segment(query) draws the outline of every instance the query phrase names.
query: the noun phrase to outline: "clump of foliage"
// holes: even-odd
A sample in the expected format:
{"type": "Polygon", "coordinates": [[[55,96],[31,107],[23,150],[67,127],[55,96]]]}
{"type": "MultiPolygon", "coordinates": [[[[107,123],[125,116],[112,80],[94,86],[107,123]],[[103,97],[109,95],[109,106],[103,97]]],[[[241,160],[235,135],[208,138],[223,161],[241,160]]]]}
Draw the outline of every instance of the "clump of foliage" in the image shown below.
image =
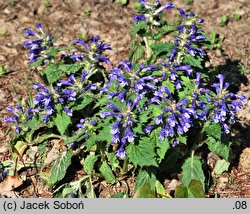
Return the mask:
{"type": "MultiPolygon", "coordinates": [[[[96,197],[93,181],[101,183],[104,179],[107,183],[115,184],[129,177],[136,178],[135,197],[166,197],[162,182],[165,177],[182,172],[181,184],[176,190],[175,197],[204,197],[208,187],[208,179],[203,169],[202,158],[197,151],[204,147],[216,153],[228,164],[231,151],[227,135],[230,133],[230,125],[235,122],[235,112],[241,109],[246,97],[228,92],[229,83],[225,82],[222,73],[216,76],[205,67],[205,63],[208,59],[203,47],[210,43],[201,27],[204,21],[192,12],[186,13],[183,9],[179,9],[180,19],[179,24],[165,20],[164,12],[175,10],[175,6],[171,3],[162,4],[158,1],[150,1],[140,0],[140,14],[134,17],[131,32],[134,39],[130,47],[129,61],[124,60],[107,72],[105,64],[111,64],[109,59],[105,53],[112,48],[97,36],[91,36],[87,42],[80,39],[76,40],[74,46],[57,47],[57,39],[51,35],[44,32],[41,24],[37,24],[38,33],[30,29],[26,30],[26,34],[30,39],[25,42],[24,47],[29,49],[29,57],[31,68],[40,72],[41,82],[33,85],[33,92],[26,104],[19,103],[17,107],[10,107],[6,109],[14,115],[5,118],[4,122],[10,122],[16,127],[11,142],[11,151],[18,142],[30,147],[36,145],[38,148],[41,166],[48,151],[49,140],[57,139],[61,142],[59,150],[60,154],[47,174],[43,175],[43,179],[53,188],[55,197],[96,197]],[[85,174],[78,180],[71,182],[65,181],[65,175],[71,169],[73,159],[79,159],[85,174]],[[171,35],[172,41],[166,40],[171,35]]],[[[124,192],[121,197],[129,197],[124,192]]]]}

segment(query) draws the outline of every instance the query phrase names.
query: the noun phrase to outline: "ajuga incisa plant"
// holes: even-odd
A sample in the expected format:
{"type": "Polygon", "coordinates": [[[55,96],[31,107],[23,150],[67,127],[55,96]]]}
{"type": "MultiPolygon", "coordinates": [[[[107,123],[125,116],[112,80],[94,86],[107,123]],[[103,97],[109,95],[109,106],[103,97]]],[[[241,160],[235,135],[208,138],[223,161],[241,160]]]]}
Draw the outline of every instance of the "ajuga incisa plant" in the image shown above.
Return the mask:
{"type": "Polygon", "coordinates": [[[60,141],[60,153],[47,173],[39,173],[43,180],[53,188],[54,197],[99,197],[92,182],[106,182],[114,185],[131,177],[135,179],[136,184],[133,196],[127,192],[122,193],[122,197],[167,197],[163,185],[164,179],[181,173],[181,184],[176,190],[175,197],[204,197],[209,186],[202,158],[196,150],[207,149],[219,155],[228,164],[231,152],[229,139],[230,127],[235,121],[235,114],[242,108],[245,97],[228,91],[229,85],[222,74],[215,74],[204,66],[208,59],[204,48],[210,46],[202,27],[203,19],[192,12],[187,13],[182,9],[178,9],[171,3],[161,3],[157,0],[153,1],[140,0],[141,7],[138,15],[134,16],[131,32],[134,39],[130,46],[129,60],[122,60],[108,72],[104,64],[111,64],[106,52],[111,50],[111,46],[105,43],[97,36],[91,36],[87,42],[77,38],[72,46],[57,46],[57,39],[44,31],[41,24],[37,24],[37,30],[27,29],[26,34],[28,39],[23,46],[29,50],[30,67],[38,71],[42,81],[33,85],[33,92],[29,94],[29,102],[6,108],[12,115],[5,118],[4,122],[14,124],[15,132],[10,143],[12,152],[17,142],[29,147],[38,146],[39,155],[38,162],[42,165],[53,140],[60,141]],[[69,182],[64,179],[77,156],[82,166],[83,176],[78,180],[69,182]],[[167,21],[168,13],[175,11],[179,15],[178,22],[167,21]]]}

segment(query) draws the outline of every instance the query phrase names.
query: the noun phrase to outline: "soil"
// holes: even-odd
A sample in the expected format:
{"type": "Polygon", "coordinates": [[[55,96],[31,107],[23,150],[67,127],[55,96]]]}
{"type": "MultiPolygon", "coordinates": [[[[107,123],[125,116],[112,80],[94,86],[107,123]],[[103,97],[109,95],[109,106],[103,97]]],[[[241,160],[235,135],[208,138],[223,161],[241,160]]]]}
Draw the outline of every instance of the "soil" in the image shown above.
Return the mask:
{"type": "MultiPolygon", "coordinates": [[[[47,1],[11,0],[6,1],[0,0],[0,66],[4,66],[6,70],[6,75],[0,75],[0,161],[7,159],[9,155],[8,150],[8,144],[10,137],[8,130],[8,125],[1,122],[7,112],[4,107],[16,104],[16,95],[11,85],[15,86],[19,96],[24,103],[27,96],[27,88],[25,82],[25,74],[31,83],[36,82],[38,77],[28,67],[28,51],[23,48],[23,42],[26,40],[25,35],[25,29],[30,28],[34,29],[35,24],[42,23],[46,31],[59,38],[66,44],[73,44],[74,40],[80,36],[99,35],[104,41],[112,46],[113,50],[109,52],[110,59],[113,65],[122,60],[128,59],[129,43],[132,39],[129,33],[130,29],[131,19],[136,13],[133,7],[136,0],[131,0],[127,6],[123,6],[115,3],[111,0],[51,0],[47,1]],[[50,5],[45,4],[50,1],[50,5]]],[[[192,10],[205,20],[204,29],[208,34],[213,28],[221,37],[225,37],[222,48],[208,53],[211,60],[209,66],[216,68],[220,73],[224,73],[227,79],[231,84],[231,90],[236,93],[243,94],[249,99],[244,106],[244,108],[238,115],[238,122],[234,125],[235,131],[231,139],[237,139],[240,146],[236,146],[230,173],[226,173],[216,179],[208,197],[218,194],[222,197],[250,197],[250,187],[249,152],[242,152],[245,148],[250,147],[250,99],[250,88],[249,84],[250,76],[250,63],[249,59],[250,47],[250,9],[248,0],[194,0],[191,5],[185,4],[186,0],[173,0],[172,2],[178,7],[192,10]],[[227,15],[229,18],[225,25],[220,25],[222,15],[227,15]],[[241,18],[237,20],[234,18],[235,14],[239,14],[241,18]]],[[[38,197],[50,197],[51,193],[49,188],[41,183],[38,179],[33,178],[41,191],[38,197]]],[[[11,197],[35,197],[28,187],[27,188],[17,195],[11,197]]],[[[102,186],[100,196],[104,197],[108,197],[113,187],[102,186]]],[[[134,181],[131,181],[131,186],[134,186],[134,181]]],[[[170,180],[165,183],[173,183],[170,180]]],[[[125,188],[122,183],[121,188],[125,188]]]]}

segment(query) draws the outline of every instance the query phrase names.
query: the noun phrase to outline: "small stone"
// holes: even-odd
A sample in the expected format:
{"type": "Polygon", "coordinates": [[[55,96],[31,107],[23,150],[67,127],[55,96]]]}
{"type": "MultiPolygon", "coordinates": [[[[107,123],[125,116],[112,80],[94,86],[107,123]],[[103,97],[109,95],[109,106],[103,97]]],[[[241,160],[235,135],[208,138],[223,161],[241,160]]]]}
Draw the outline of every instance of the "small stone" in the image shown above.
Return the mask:
{"type": "Polygon", "coordinates": [[[239,171],[243,172],[248,173],[250,172],[250,147],[245,149],[244,149],[241,155],[240,156],[239,167],[239,171]]]}

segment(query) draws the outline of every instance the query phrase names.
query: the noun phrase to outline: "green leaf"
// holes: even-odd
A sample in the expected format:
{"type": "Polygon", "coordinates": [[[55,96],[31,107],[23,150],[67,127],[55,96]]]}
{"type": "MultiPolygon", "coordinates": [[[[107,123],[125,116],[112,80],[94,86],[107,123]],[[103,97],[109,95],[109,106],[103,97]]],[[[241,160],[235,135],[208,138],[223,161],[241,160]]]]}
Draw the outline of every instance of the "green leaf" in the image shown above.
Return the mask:
{"type": "Polygon", "coordinates": [[[230,147],[224,144],[219,140],[217,140],[212,137],[208,137],[207,141],[206,139],[206,144],[207,144],[210,151],[214,152],[226,160],[228,160],[230,155],[230,151],[231,151],[230,147]]]}
{"type": "Polygon", "coordinates": [[[131,33],[134,37],[140,30],[144,30],[146,28],[147,24],[145,21],[140,21],[138,22],[133,24],[131,29],[131,33]]]}
{"type": "Polygon", "coordinates": [[[87,149],[90,150],[91,150],[91,149],[94,145],[98,139],[97,135],[95,134],[93,134],[85,141],[87,149]]]}
{"type": "Polygon", "coordinates": [[[109,163],[114,171],[115,170],[119,167],[119,161],[116,155],[112,152],[113,153],[108,153],[107,155],[109,163]]]}
{"type": "Polygon", "coordinates": [[[203,188],[203,184],[198,180],[193,179],[193,181],[192,179],[188,187],[188,197],[191,198],[205,198],[205,193],[203,188]]]}
{"type": "Polygon", "coordinates": [[[205,178],[202,168],[202,165],[200,160],[199,157],[195,156],[193,156],[187,159],[186,159],[182,167],[182,183],[186,186],[188,186],[192,179],[195,179],[199,181],[203,184],[203,188],[204,188],[204,184],[205,178]]]}
{"type": "Polygon", "coordinates": [[[55,107],[57,111],[57,112],[56,116],[54,120],[58,130],[62,136],[63,134],[64,136],[64,134],[68,127],[71,122],[71,118],[67,115],[65,111],[62,110],[62,106],[63,105],[59,104],[55,107]]]}
{"type": "Polygon", "coordinates": [[[85,138],[86,132],[84,129],[78,129],[77,131],[72,134],[72,136],[66,136],[64,140],[64,141],[65,146],[66,144],[70,144],[75,142],[79,142],[85,138]]]}
{"type": "Polygon", "coordinates": [[[162,107],[158,105],[150,105],[149,110],[151,110],[153,118],[154,117],[156,117],[163,113],[162,107]]]}
{"type": "Polygon", "coordinates": [[[133,198],[155,198],[156,196],[155,190],[153,190],[150,188],[151,186],[149,182],[146,183],[138,189],[133,198]]]}
{"type": "Polygon", "coordinates": [[[143,47],[139,42],[135,41],[136,42],[131,43],[130,47],[129,60],[130,61],[134,64],[140,59],[144,56],[145,52],[145,51],[143,47]]]}
{"type": "Polygon", "coordinates": [[[206,132],[209,137],[214,137],[216,139],[220,140],[221,138],[222,131],[221,133],[221,128],[220,124],[210,123],[212,122],[206,122],[204,127],[204,131],[206,132]]]}
{"type": "Polygon", "coordinates": [[[174,193],[175,198],[188,198],[188,190],[186,186],[182,184],[181,184],[177,186],[175,190],[175,195],[174,193]]]}
{"type": "Polygon", "coordinates": [[[187,188],[185,185],[181,184],[178,186],[177,187],[175,191],[175,198],[204,198],[205,196],[205,192],[204,192],[202,183],[199,181],[194,179],[192,180],[191,180],[187,188]]]}
{"type": "Polygon", "coordinates": [[[58,64],[52,63],[49,64],[49,65],[45,67],[43,74],[43,76],[49,83],[53,83],[60,79],[65,73],[64,71],[58,69],[58,64]]]}
{"type": "Polygon", "coordinates": [[[135,144],[131,143],[126,147],[126,151],[130,160],[133,164],[138,165],[141,167],[146,166],[158,166],[158,165],[155,159],[156,153],[155,155],[154,148],[154,143],[149,141],[151,140],[148,138],[142,138],[139,142],[139,144],[135,144]]]}
{"type": "Polygon", "coordinates": [[[42,66],[42,64],[44,61],[44,59],[40,59],[30,65],[30,67],[39,67],[41,64],[42,66]]]}
{"type": "Polygon", "coordinates": [[[104,126],[102,130],[100,130],[98,135],[97,138],[99,141],[108,141],[106,142],[110,143],[112,138],[110,133],[111,127],[111,126],[107,124],[107,126],[104,126]]]}
{"type": "Polygon", "coordinates": [[[113,184],[116,182],[116,179],[111,169],[107,163],[108,162],[104,162],[100,165],[99,169],[101,173],[104,177],[107,182],[113,184]]]}
{"type": "Polygon", "coordinates": [[[50,180],[52,184],[53,185],[54,185],[58,182],[63,179],[65,175],[67,170],[71,163],[71,159],[73,154],[71,150],[69,150],[64,152],[57,158],[57,159],[54,164],[52,168],[51,167],[50,176],[50,180]]]}
{"type": "Polygon", "coordinates": [[[58,49],[53,49],[45,53],[49,56],[52,56],[53,57],[57,56],[58,52],[58,49]]]}
{"type": "Polygon", "coordinates": [[[214,174],[218,175],[218,176],[222,174],[223,172],[228,171],[228,169],[230,165],[231,164],[227,161],[223,159],[222,160],[218,160],[215,165],[215,167],[213,171],[214,174]]]}
{"type": "Polygon", "coordinates": [[[161,54],[163,53],[166,54],[170,54],[172,49],[175,47],[174,44],[173,44],[169,42],[163,42],[165,43],[153,44],[151,45],[151,49],[152,49],[154,53],[154,57],[156,57],[161,54]]]}
{"type": "Polygon", "coordinates": [[[92,174],[92,172],[94,165],[97,160],[97,157],[93,155],[92,156],[91,154],[87,156],[84,160],[84,169],[88,174],[92,174]]]}
{"type": "Polygon", "coordinates": [[[176,26],[167,24],[163,25],[160,29],[159,27],[159,31],[163,34],[168,34],[175,31],[177,29],[176,26]]]}
{"type": "Polygon", "coordinates": [[[127,195],[126,194],[122,192],[119,192],[111,196],[111,198],[123,198],[127,195]]]}
{"type": "Polygon", "coordinates": [[[157,161],[160,163],[164,158],[166,153],[170,147],[170,143],[168,139],[166,137],[164,141],[159,140],[159,133],[161,129],[162,128],[158,128],[158,129],[152,131],[151,135],[151,139],[153,139],[157,147],[156,152],[159,157],[157,161]]]}
{"type": "Polygon", "coordinates": [[[155,188],[155,184],[156,180],[157,180],[155,175],[152,173],[147,172],[149,171],[143,170],[141,172],[140,170],[138,177],[136,178],[136,182],[135,191],[136,191],[140,188],[144,186],[146,183],[150,183],[150,187],[153,191],[155,188]]]}
{"type": "Polygon", "coordinates": [[[189,65],[203,69],[202,64],[201,66],[201,62],[204,60],[199,57],[196,58],[188,54],[186,54],[183,61],[184,63],[189,65]]]}
{"type": "Polygon", "coordinates": [[[66,47],[62,47],[58,49],[59,51],[72,50],[77,49],[73,46],[64,46],[66,47]]]}
{"type": "Polygon", "coordinates": [[[186,145],[187,139],[187,137],[186,136],[178,135],[176,138],[177,141],[185,145],[186,145]]]}
{"type": "Polygon", "coordinates": [[[83,109],[88,105],[94,100],[92,97],[88,96],[80,96],[82,97],[78,97],[74,103],[73,105],[75,105],[70,109],[73,111],[79,110],[83,109]]]}
{"type": "Polygon", "coordinates": [[[149,119],[150,118],[151,118],[150,114],[150,110],[144,110],[146,111],[141,111],[139,115],[139,119],[140,123],[146,123],[149,119]]]}
{"type": "Polygon", "coordinates": [[[163,185],[157,180],[155,183],[155,185],[156,193],[162,197],[163,198],[167,198],[166,195],[165,189],[163,185]]]}
{"type": "Polygon", "coordinates": [[[59,70],[64,72],[65,73],[70,74],[75,73],[81,69],[82,67],[82,65],[78,64],[60,64],[58,68],[59,70]]]}
{"type": "Polygon", "coordinates": [[[167,86],[167,87],[172,94],[176,93],[175,92],[175,85],[169,81],[163,81],[162,84],[163,86],[167,86]]]}

